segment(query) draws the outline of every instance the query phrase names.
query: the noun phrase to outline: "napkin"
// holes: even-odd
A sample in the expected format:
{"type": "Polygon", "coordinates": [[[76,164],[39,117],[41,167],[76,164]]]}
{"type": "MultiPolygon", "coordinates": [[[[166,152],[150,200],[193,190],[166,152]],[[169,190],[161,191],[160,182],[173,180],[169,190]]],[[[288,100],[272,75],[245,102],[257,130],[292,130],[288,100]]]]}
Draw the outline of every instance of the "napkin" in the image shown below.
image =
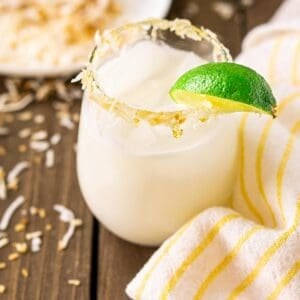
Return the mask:
{"type": "Polygon", "coordinates": [[[255,114],[245,114],[241,115],[239,136],[240,148],[240,163],[231,208],[213,207],[202,212],[162,244],[127,287],[126,291],[130,298],[155,300],[224,299],[300,299],[300,113],[300,0],[285,1],[283,6],[269,23],[256,28],[245,39],[242,54],[237,58],[238,62],[254,68],[270,82],[278,102],[278,115],[276,119],[255,114]]]}

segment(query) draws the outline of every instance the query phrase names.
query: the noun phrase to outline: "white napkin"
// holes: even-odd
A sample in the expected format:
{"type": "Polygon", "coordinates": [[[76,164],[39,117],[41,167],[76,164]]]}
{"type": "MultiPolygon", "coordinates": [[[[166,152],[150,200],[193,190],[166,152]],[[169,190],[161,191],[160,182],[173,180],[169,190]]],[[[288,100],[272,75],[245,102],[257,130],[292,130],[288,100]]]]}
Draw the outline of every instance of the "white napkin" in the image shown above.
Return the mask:
{"type": "Polygon", "coordinates": [[[255,69],[268,79],[278,100],[278,117],[274,120],[267,116],[259,116],[255,114],[242,115],[240,127],[240,168],[232,205],[233,209],[223,208],[211,208],[201,213],[170,238],[160,247],[127,287],[127,294],[133,299],[173,299],[178,300],[201,299],[286,299],[291,300],[300,299],[300,131],[300,0],[289,0],[270,23],[254,29],[245,40],[242,53],[237,60],[255,69]],[[297,16],[294,19],[288,16],[297,16]]]}

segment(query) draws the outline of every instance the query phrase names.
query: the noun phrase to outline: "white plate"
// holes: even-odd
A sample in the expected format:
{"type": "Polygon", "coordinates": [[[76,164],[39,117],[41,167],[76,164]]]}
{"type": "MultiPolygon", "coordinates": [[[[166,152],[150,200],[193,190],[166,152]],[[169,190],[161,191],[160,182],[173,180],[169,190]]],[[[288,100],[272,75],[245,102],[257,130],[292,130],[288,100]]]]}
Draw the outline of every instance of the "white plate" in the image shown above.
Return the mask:
{"type": "MultiPolygon", "coordinates": [[[[173,0],[116,0],[117,4],[120,6],[122,13],[114,22],[114,26],[118,26],[124,23],[134,22],[142,20],[149,18],[162,18],[166,16],[173,0]]],[[[25,77],[45,77],[68,76],[74,74],[80,70],[84,66],[81,64],[76,64],[69,66],[58,67],[54,66],[53,68],[46,67],[41,64],[40,66],[30,67],[30,65],[25,68],[18,66],[18,64],[0,64],[0,74],[5,75],[25,77]]],[[[87,55],[88,58],[88,52],[87,55]]]]}

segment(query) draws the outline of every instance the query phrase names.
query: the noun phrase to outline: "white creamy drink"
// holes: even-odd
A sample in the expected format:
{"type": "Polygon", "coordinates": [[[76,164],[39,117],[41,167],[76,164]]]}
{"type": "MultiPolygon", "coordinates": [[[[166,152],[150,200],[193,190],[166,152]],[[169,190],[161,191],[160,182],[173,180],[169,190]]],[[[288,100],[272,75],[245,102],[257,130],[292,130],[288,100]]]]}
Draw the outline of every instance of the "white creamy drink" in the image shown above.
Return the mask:
{"type": "MultiPolygon", "coordinates": [[[[138,125],[128,121],[104,109],[96,102],[85,96],[83,101],[78,146],[78,177],[84,197],[95,216],[110,230],[117,235],[129,241],[145,245],[158,245],[174,232],[188,220],[205,208],[218,205],[226,205],[231,195],[236,168],[237,142],[237,126],[231,115],[215,117],[202,123],[192,117],[182,124],[183,134],[180,138],[175,138],[169,127],[162,125],[153,126],[142,120],[138,125]]],[[[118,55],[113,56],[100,66],[96,72],[96,80],[106,94],[132,107],[157,112],[169,112],[187,109],[174,103],[168,95],[169,89],[179,76],[193,67],[206,62],[194,53],[176,49],[160,42],[145,40],[121,49],[118,55]]]]}

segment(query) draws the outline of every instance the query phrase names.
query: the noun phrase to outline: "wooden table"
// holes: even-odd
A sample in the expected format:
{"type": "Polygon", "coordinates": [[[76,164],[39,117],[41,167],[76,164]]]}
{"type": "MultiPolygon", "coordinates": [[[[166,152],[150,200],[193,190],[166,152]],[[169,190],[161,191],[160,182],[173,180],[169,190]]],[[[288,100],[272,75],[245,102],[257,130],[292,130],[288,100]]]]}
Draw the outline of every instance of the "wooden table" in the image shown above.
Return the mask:
{"type": "MultiPolygon", "coordinates": [[[[43,103],[31,105],[28,109],[35,113],[40,113],[46,115],[46,122],[41,125],[29,125],[36,130],[43,128],[50,133],[60,132],[63,136],[61,143],[55,147],[56,157],[55,167],[50,169],[45,168],[34,152],[30,151],[21,154],[17,151],[20,141],[16,136],[20,129],[27,126],[24,122],[14,122],[11,128],[11,134],[7,137],[0,137],[0,145],[5,147],[8,152],[6,156],[0,156],[0,164],[8,170],[20,160],[28,160],[33,162],[31,168],[23,176],[19,192],[11,192],[7,201],[0,201],[0,212],[2,213],[9,203],[20,193],[26,197],[25,207],[35,206],[45,208],[48,213],[46,218],[55,228],[44,236],[41,251],[35,254],[25,254],[15,261],[9,262],[6,270],[0,270],[0,284],[5,284],[7,289],[4,294],[0,295],[1,299],[33,300],[38,299],[101,299],[116,300],[127,299],[124,290],[125,286],[151,255],[155,249],[139,247],[121,240],[111,234],[94,219],[87,208],[81,196],[76,177],[75,156],[73,146],[76,142],[77,134],[76,130],[63,129],[59,126],[51,106],[51,100],[43,103]],[[78,230],[66,250],[61,252],[57,251],[57,242],[65,232],[67,225],[58,221],[57,215],[52,208],[54,203],[60,203],[72,209],[78,217],[82,219],[84,224],[82,229],[78,230]],[[79,287],[71,286],[66,282],[70,279],[79,279],[81,283],[79,287]],[[23,267],[29,270],[29,278],[23,278],[20,274],[23,267]]],[[[252,6],[246,7],[239,5],[240,1],[231,1],[235,7],[235,15],[229,20],[225,20],[212,11],[212,0],[175,0],[170,11],[169,18],[181,17],[191,19],[194,24],[206,26],[218,34],[225,45],[229,47],[233,55],[237,55],[240,50],[242,40],[247,31],[255,26],[268,20],[283,0],[256,0],[252,6]]],[[[8,254],[12,252],[12,247],[0,248],[0,261],[7,261],[8,254]]],[[[36,217],[29,225],[30,230],[36,230],[44,221],[36,217]]],[[[11,228],[9,232],[11,239],[18,240],[20,233],[16,233],[11,228]]],[[[71,111],[80,111],[78,102],[71,111]]]]}

